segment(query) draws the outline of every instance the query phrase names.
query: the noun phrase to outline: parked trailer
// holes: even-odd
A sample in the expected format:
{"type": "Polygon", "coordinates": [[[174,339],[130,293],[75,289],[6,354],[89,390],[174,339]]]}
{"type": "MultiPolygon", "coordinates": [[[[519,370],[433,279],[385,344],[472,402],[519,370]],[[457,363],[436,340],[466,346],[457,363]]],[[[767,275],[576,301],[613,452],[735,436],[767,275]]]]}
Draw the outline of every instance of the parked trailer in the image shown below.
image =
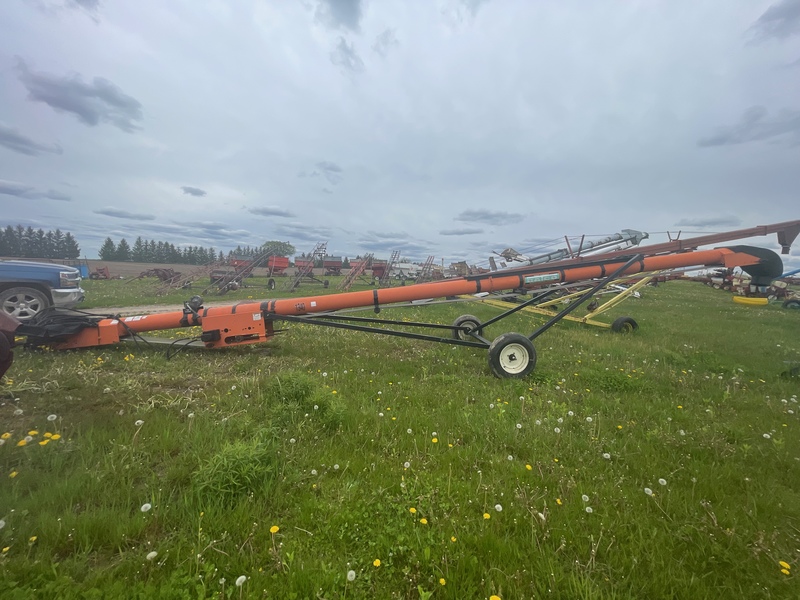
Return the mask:
{"type": "Polygon", "coordinates": [[[324,256],[323,259],[323,267],[325,270],[325,276],[340,276],[343,264],[343,260],[341,256],[338,257],[334,256],[324,256]]]}

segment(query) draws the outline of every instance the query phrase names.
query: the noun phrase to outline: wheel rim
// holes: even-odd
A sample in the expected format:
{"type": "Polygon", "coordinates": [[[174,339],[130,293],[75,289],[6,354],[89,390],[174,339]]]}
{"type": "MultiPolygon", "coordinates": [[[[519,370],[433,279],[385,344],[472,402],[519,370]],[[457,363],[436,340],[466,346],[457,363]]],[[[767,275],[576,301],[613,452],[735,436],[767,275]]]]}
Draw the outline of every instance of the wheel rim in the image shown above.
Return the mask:
{"type": "Polygon", "coordinates": [[[3,310],[7,313],[19,319],[25,319],[33,317],[42,309],[42,305],[40,299],[28,294],[17,294],[6,299],[3,305],[3,310]]]}
{"type": "Polygon", "coordinates": [[[460,325],[467,328],[467,331],[461,330],[458,331],[458,335],[460,340],[465,341],[471,337],[470,333],[474,331],[478,328],[479,324],[472,321],[465,321],[460,325]]]}
{"type": "Polygon", "coordinates": [[[522,344],[516,343],[511,343],[503,348],[499,355],[499,360],[501,368],[507,373],[512,374],[517,374],[523,372],[530,362],[530,356],[528,351],[522,344]]]}
{"type": "Polygon", "coordinates": [[[620,328],[620,332],[623,333],[629,333],[633,331],[633,325],[630,323],[625,322],[620,328]]]}

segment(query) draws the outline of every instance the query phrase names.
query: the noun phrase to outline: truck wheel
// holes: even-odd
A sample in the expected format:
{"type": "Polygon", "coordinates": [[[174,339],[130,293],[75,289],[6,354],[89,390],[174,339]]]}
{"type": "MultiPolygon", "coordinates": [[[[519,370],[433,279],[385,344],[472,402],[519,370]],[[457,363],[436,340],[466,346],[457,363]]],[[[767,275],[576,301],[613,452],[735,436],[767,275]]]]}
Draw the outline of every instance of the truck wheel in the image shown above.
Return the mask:
{"type": "Polygon", "coordinates": [[[535,368],[537,357],[533,343],[524,335],[516,333],[505,333],[496,338],[489,347],[488,360],[492,373],[499,378],[524,378],[535,368]]]}
{"type": "Polygon", "coordinates": [[[267,286],[269,290],[275,290],[276,288],[276,283],[274,279],[270,278],[268,281],[267,286]]]}
{"type": "Polygon", "coordinates": [[[27,287],[16,287],[3,290],[0,294],[0,309],[21,321],[29,320],[50,306],[50,301],[44,293],[36,289],[27,287]]]}

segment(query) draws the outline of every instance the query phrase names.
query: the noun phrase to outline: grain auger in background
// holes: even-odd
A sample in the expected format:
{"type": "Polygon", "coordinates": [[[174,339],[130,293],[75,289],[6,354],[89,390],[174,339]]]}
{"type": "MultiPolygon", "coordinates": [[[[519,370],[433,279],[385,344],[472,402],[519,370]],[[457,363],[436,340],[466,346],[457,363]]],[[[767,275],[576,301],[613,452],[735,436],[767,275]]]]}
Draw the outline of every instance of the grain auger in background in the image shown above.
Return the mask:
{"type": "MultiPolygon", "coordinates": [[[[527,376],[536,366],[537,356],[533,341],[614,280],[632,275],[673,269],[712,267],[741,268],[750,275],[755,285],[767,285],[784,271],[781,257],[771,250],[750,246],[734,246],[703,250],[695,249],[701,245],[776,233],[785,253],[800,231],[800,220],[709,236],[607,253],[596,257],[584,257],[396,288],[384,288],[297,298],[282,298],[205,308],[199,295],[186,302],[182,310],[135,316],[98,316],[58,311],[44,313],[16,329],[16,335],[25,336],[28,347],[47,346],[56,350],[103,346],[141,339],[144,332],[194,327],[202,329],[199,335],[182,343],[182,347],[195,346],[210,349],[265,342],[274,337],[276,322],[294,322],[486,349],[491,370],[497,377],[520,378],[527,376]],[[383,319],[377,317],[383,306],[422,300],[498,292],[506,290],[526,291],[531,297],[483,323],[471,315],[462,315],[451,325],[383,319]],[[549,319],[529,335],[509,331],[490,340],[487,329],[520,310],[544,301],[558,290],[560,285],[579,281],[592,281],[592,288],[549,319]],[[359,317],[346,314],[347,309],[373,307],[376,317],[359,317]]],[[[634,330],[637,324],[629,317],[623,317],[619,331],[634,330]]]]}

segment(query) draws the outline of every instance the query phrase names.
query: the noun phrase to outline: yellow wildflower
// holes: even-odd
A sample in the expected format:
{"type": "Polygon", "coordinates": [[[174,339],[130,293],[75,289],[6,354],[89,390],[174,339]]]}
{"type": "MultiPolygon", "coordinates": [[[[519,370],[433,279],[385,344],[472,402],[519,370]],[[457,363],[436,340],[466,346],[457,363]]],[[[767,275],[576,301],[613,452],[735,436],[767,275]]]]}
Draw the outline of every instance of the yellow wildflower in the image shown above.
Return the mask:
{"type": "Polygon", "coordinates": [[[456,536],[451,536],[450,541],[453,543],[455,543],[457,540],[456,536]]]}
{"type": "Polygon", "coordinates": [[[487,520],[491,518],[491,515],[488,513],[484,513],[483,516],[484,519],[487,520]]]}
{"type": "Polygon", "coordinates": [[[426,525],[428,522],[426,518],[421,518],[420,521],[421,524],[426,525]]]}
{"type": "Polygon", "coordinates": [[[27,443],[24,439],[17,441],[17,446],[23,446],[27,445],[27,443]]]}
{"type": "Polygon", "coordinates": [[[446,580],[444,578],[440,578],[439,581],[440,585],[444,586],[445,584],[446,586],[446,580]]]}
{"type": "Polygon", "coordinates": [[[438,438],[434,437],[433,439],[432,437],[432,443],[438,443],[438,438]]]}
{"type": "Polygon", "coordinates": [[[489,600],[501,600],[500,596],[496,595],[491,595],[489,600]]]}
{"type": "Polygon", "coordinates": [[[786,575],[790,575],[790,571],[787,569],[783,568],[782,570],[781,568],[781,572],[786,575]]]}
{"type": "Polygon", "coordinates": [[[49,439],[56,440],[57,440],[61,438],[60,434],[53,434],[51,438],[49,439]]]}
{"type": "Polygon", "coordinates": [[[783,568],[786,569],[790,569],[791,567],[791,565],[784,561],[779,561],[779,565],[783,568]]]}
{"type": "Polygon", "coordinates": [[[53,434],[49,432],[47,432],[42,436],[45,438],[51,438],[53,434]]]}
{"type": "Polygon", "coordinates": [[[39,442],[40,447],[48,444],[50,440],[49,439],[45,439],[39,442]]]}
{"type": "Polygon", "coordinates": [[[532,470],[532,466],[530,464],[526,464],[525,466],[528,471],[532,470]]]}
{"type": "Polygon", "coordinates": [[[381,566],[381,562],[380,559],[376,559],[373,561],[373,565],[376,567],[380,567],[381,566]]]}
{"type": "Polygon", "coordinates": [[[4,432],[0,437],[1,438],[5,440],[10,438],[12,434],[9,432],[4,432]]]}
{"type": "Polygon", "coordinates": [[[557,505],[561,506],[562,504],[562,502],[560,498],[556,498],[556,501],[557,505]]]}
{"type": "Polygon", "coordinates": [[[417,511],[415,507],[411,507],[410,509],[409,507],[409,511],[411,514],[415,514],[417,511]]]}
{"type": "Polygon", "coordinates": [[[36,542],[37,538],[38,537],[34,535],[29,538],[29,543],[32,544],[36,542]]]}
{"type": "Polygon", "coordinates": [[[277,533],[279,530],[280,529],[279,526],[275,525],[273,525],[270,529],[270,533],[273,534],[277,533]]]}

